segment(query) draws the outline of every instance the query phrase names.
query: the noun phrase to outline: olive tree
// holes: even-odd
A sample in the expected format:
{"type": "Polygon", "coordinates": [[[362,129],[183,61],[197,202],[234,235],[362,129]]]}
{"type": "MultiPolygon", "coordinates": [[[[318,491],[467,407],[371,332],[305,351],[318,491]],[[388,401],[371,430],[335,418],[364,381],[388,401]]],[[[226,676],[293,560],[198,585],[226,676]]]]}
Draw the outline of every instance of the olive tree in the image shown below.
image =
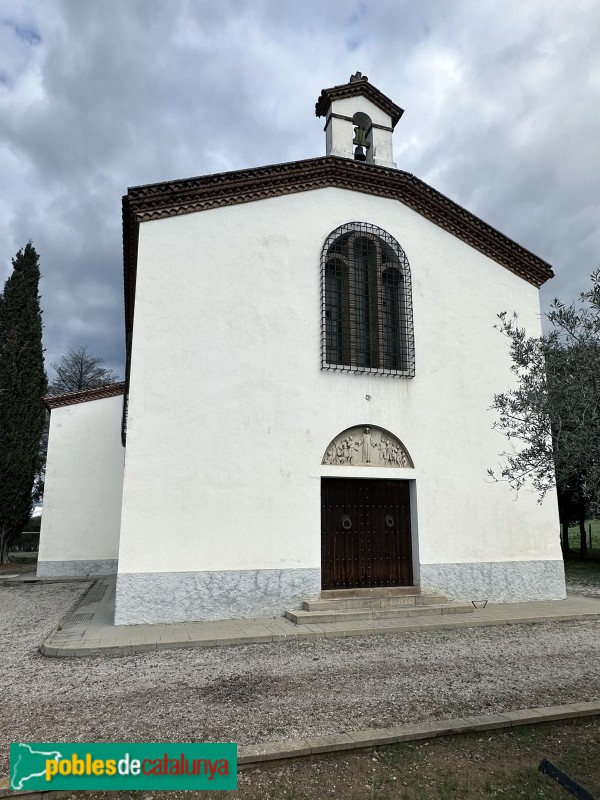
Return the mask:
{"type": "MultiPolygon", "coordinates": [[[[592,287],[580,295],[580,303],[567,305],[555,299],[547,316],[552,330],[541,337],[529,337],[519,324],[516,315],[500,314],[498,328],[508,339],[516,385],[511,390],[495,395],[492,408],[499,414],[495,426],[507,439],[508,447],[501,455],[500,470],[488,470],[493,478],[507,481],[516,491],[530,483],[542,501],[549,489],[556,486],[561,504],[561,522],[566,525],[578,515],[598,513],[600,509],[600,269],[592,274],[592,287]]],[[[585,530],[582,525],[582,551],[585,552],[585,530]]],[[[567,545],[563,534],[563,549],[567,545]]]]}

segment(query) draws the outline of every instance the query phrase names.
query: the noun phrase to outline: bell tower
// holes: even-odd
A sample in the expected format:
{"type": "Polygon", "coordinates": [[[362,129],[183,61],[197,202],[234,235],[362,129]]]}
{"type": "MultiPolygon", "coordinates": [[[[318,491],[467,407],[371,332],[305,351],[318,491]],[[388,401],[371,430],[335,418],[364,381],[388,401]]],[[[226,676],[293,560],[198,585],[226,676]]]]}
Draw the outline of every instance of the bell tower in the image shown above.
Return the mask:
{"type": "Polygon", "coordinates": [[[359,71],[350,77],[348,83],[322,90],[315,107],[316,117],[325,117],[326,155],[342,157],[382,166],[394,168],[392,134],[397,123],[403,114],[403,110],[372,85],[359,71]]]}

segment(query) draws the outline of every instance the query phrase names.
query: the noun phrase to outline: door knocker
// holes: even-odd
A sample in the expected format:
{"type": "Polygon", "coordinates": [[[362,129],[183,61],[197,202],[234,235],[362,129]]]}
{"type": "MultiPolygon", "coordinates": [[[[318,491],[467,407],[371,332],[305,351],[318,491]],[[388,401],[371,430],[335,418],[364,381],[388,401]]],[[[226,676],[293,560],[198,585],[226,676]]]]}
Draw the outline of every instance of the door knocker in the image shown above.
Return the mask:
{"type": "Polygon", "coordinates": [[[394,520],[392,516],[388,514],[388,515],[385,516],[385,522],[388,528],[389,527],[393,527],[394,525],[394,520]]]}
{"type": "Polygon", "coordinates": [[[344,515],[343,514],[341,523],[344,530],[348,530],[351,528],[352,524],[351,520],[349,516],[350,515],[344,515]]]}

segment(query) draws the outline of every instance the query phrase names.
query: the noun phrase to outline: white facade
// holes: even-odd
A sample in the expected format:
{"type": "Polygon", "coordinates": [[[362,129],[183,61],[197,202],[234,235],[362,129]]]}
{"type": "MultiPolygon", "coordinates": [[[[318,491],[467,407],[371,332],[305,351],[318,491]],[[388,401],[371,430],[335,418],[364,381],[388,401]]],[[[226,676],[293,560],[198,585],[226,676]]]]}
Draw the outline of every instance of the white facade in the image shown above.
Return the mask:
{"type": "Polygon", "coordinates": [[[37,573],[40,577],[113,573],[117,572],[124,455],[120,434],[123,396],[115,396],[54,408],[51,412],[43,512],[37,573]]]}
{"type": "Polygon", "coordinates": [[[325,118],[327,158],[250,171],[131,189],[124,203],[126,322],[131,331],[127,437],[124,474],[120,441],[121,397],[53,410],[40,568],[49,574],[94,562],[118,564],[115,622],[121,624],[279,615],[322,591],[322,487],[333,477],[403,481],[404,531],[412,546],[412,581],[423,590],[441,593],[452,599],[506,601],[565,597],[556,497],[550,492],[542,505],[524,489],[516,500],[506,484],[490,482],[486,470],[496,465],[505,441],[493,430],[492,397],[514,385],[506,342],[494,327],[499,311],[515,311],[531,336],[540,334],[539,285],[552,275],[549,266],[413,178],[393,169],[392,128],[403,112],[357,73],[349,84],[322,91],[315,111],[325,118]],[[396,375],[322,369],[322,249],[331,232],[350,223],[372,226],[401,245],[411,268],[415,368],[396,375]],[[352,428],[357,436],[368,427],[387,432],[404,452],[402,462],[323,463],[334,439],[352,428]],[[368,138],[366,164],[355,161],[353,134],[368,138]],[[90,502],[97,511],[97,524],[81,535],[78,525],[92,518],[90,502]]]}
{"type": "Polygon", "coordinates": [[[391,431],[406,445],[416,468],[394,471],[394,477],[413,480],[414,572],[423,588],[442,589],[451,597],[505,599],[563,595],[564,591],[555,498],[551,494],[540,508],[534,495],[523,491],[516,502],[506,485],[488,482],[485,471],[496,463],[503,441],[492,429],[491,399],[512,384],[506,343],[494,328],[498,311],[515,310],[531,335],[541,332],[537,289],[397,201],[336,189],[323,189],[141,224],[117,599],[117,623],[274,613],[320,590],[320,480],[321,476],[390,477],[390,469],[320,466],[326,446],[339,432],[354,425],[373,424],[391,431]],[[412,271],[416,372],[413,379],[320,370],[320,254],[326,236],[339,225],[355,220],[373,223],[397,239],[407,254],[412,271]]]}

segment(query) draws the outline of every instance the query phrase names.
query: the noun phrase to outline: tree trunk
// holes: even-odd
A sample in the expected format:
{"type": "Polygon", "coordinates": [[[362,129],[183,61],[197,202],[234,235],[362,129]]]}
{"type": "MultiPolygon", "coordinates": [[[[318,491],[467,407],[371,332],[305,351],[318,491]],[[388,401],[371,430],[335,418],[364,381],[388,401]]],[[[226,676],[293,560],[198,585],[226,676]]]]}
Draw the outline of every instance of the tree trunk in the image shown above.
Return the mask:
{"type": "Polygon", "coordinates": [[[8,544],[9,546],[8,533],[1,530],[0,535],[0,564],[4,564],[8,563],[8,544]]]}
{"type": "Polygon", "coordinates": [[[561,525],[562,534],[561,539],[561,545],[563,556],[569,554],[573,552],[569,544],[569,523],[564,521],[561,525]]]}
{"type": "Polygon", "coordinates": [[[579,519],[580,541],[580,557],[582,560],[587,558],[588,554],[587,535],[585,525],[585,520],[579,519]]]}
{"type": "Polygon", "coordinates": [[[6,524],[0,525],[0,564],[5,564],[9,563],[9,551],[12,546],[18,537],[21,529],[15,529],[6,524]]]}

